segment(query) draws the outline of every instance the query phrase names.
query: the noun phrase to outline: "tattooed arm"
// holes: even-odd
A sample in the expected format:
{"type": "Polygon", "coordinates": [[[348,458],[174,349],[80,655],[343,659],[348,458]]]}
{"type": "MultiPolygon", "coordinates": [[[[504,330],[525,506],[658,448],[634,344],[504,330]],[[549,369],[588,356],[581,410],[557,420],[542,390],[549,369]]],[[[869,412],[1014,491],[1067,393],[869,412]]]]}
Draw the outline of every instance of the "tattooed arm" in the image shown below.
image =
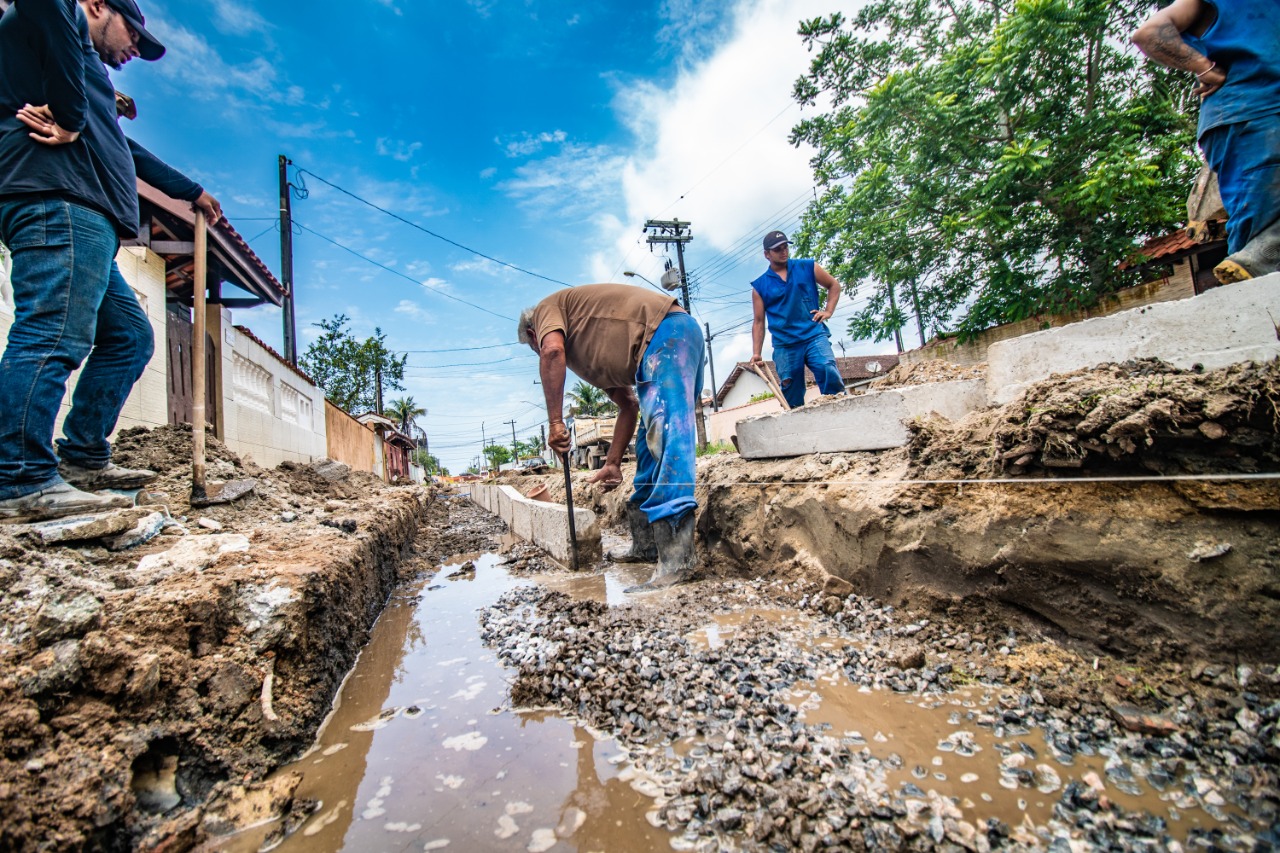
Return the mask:
{"type": "Polygon", "coordinates": [[[1132,34],[1132,40],[1148,57],[1165,66],[1195,74],[1200,82],[1196,90],[1202,99],[1220,88],[1226,80],[1226,70],[1216,67],[1210,59],[1192,48],[1184,41],[1181,34],[1188,31],[1203,32],[1215,10],[1200,0],[1176,0],[1172,4],[1154,13],[1132,34]]]}

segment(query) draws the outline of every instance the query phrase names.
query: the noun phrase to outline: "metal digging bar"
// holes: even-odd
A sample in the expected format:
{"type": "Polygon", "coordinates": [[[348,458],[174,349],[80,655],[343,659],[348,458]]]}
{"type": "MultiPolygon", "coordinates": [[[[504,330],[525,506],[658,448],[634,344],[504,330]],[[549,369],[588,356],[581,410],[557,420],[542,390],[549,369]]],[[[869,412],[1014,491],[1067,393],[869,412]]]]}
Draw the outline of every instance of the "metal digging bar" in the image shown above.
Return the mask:
{"type": "Polygon", "coordinates": [[[193,296],[192,387],[194,399],[192,409],[192,441],[193,457],[191,507],[198,507],[228,503],[253,491],[256,486],[255,479],[241,479],[219,484],[206,484],[205,440],[206,412],[206,295],[208,263],[207,258],[207,223],[203,211],[197,210],[195,222],[193,296]]]}
{"type": "Polygon", "coordinates": [[[579,571],[579,554],[576,536],[575,514],[574,510],[569,459],[569,453],[561,453],[564,470],[569,533],[571,551],[572,571],[579,571]]]}

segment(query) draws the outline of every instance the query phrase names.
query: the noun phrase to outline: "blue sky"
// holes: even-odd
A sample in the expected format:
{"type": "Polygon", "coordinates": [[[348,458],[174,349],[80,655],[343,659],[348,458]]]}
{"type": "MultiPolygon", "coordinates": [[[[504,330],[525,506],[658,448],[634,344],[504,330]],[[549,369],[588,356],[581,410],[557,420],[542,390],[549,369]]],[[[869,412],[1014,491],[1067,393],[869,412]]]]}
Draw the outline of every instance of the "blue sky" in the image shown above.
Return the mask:
{"type": "MultiPolygon", "coordinates": [[[[666,257],[643,244],[645,218],[679,218],[693,223],[685,264],[696,281],[693,312],[713,329],[717,381],[749,354],[750,281],[764,269],[759,237],[774,227],[792,230],[813,192],[808,151],[789,146],[786,136],[802,115],[789,90],[809,60],[796,31],[799,19],[850,9],[850,0],[722,0],[571,4],[526,0],[354,0],[300,4],[265,0],[140,0],[150,28],[170,49],[158,63],[135,61],[114,76],[117,87],[136,98],[140,116],[125,131],[206,186],[259,255],[279,273],[275,157],[285,153],[301,171],[309,194],[294,200],[296,281],[300,350],[314,337],[314,323],[343,312],[360,338],[381,326],[392,348],[410,353],[406,393],[430,411],[424,420],[433,450],[451,470],[463,470],[480,451],[481,428],[510,442],[512,418],[522,438],[546,421],[534,356],[513,342],[517,314],[564,282],[623,281],[626,269],[658,281],[666,257]],[[453,242],[430,236],[332,189],[319,177],[453,242]],[[546,278],[495,264],[455,243],[546,278]],[[348,246],[382,268],[336,247],[348,246]]],[[[235,318],[277,348],[281,340],[279,309],[236,311],[235,318]]],[[[839,341],[853,300],[846,297],[831,329],[839,341]]],[[[885,351],[866,342],[848,344],[848,354],[885,351]]]]}

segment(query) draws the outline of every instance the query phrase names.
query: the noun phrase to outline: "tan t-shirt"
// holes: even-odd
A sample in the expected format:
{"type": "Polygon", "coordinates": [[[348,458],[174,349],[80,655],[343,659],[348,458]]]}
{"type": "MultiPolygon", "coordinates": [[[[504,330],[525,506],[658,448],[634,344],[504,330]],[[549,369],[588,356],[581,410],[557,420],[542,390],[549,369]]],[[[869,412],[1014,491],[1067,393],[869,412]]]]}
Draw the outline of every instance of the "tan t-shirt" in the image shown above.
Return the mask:
{"type": "Polygon", "coordinates": [[[607,283],[586,285],[560,290],[543,299],[533,310],[533,327],[539,344],[548,333],[559,330],[565,335],[566,363],[569,369],[589,383],[603,389],[632,386],[642,357],[659,324],[670,311],[684,312],[675,299],[637,286],[607,283]]]}

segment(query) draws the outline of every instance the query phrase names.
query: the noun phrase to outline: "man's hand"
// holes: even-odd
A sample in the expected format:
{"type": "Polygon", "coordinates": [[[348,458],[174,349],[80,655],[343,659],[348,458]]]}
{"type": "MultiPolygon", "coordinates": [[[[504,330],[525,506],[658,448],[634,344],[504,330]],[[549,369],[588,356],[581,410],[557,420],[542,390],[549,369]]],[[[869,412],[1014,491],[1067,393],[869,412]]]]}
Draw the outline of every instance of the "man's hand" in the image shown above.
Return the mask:
{"type": "Polygon", "coordinates": [[[608,492],[617,488],[622,483],[622,474],[620,465],[606,461],[602,467],[587,482],[591,484],[601,484],[603,492],[608,492]]]}
{"type": "Polygon", "coordinates": [[[550,448],[556,453],[558,457],[563,457],[571,448],[570,436],[566,425],[562,422],[552,422],[549,427],[547,443],[550,448]]]}
{"type": "Polygon", "coordinates": [[[205,190],[192,204],[193,208],[204,212],[210,226],[215,225],[222,219],[222,210],[220,204],[216,198],[205,190]]]}
{"type": "Polygon", "coordinates": [[[1202,100],[1220,89],[1226,83],[1227,73],[1219,66],[1215,66],[1198,78],[1198,82],[1193,90],[1202,100]]]}
{"type": "Polygon", "coordinates": [[[810,312],[812,320],[815,323],[828,321],[833,313],[822,308],[822,310],[814,310],[810,312]]]}
{"type": "Polygon", "coordinates": [[[35,106],[26,103],[16,114],[17,118],[34,131],[28,134],[31,139],[44,145],[53,146],[69,144],[76,141],[81,134],[77,131],[68,131],[58,125],[51,111],[47,105],[35,106]]]}
{"type": "Polygon", "coordinates": [[[755,367],[759,367],[764,365],[764,360],[760,354],[753,354],[750,360],[750,364],[755,367]]]}

